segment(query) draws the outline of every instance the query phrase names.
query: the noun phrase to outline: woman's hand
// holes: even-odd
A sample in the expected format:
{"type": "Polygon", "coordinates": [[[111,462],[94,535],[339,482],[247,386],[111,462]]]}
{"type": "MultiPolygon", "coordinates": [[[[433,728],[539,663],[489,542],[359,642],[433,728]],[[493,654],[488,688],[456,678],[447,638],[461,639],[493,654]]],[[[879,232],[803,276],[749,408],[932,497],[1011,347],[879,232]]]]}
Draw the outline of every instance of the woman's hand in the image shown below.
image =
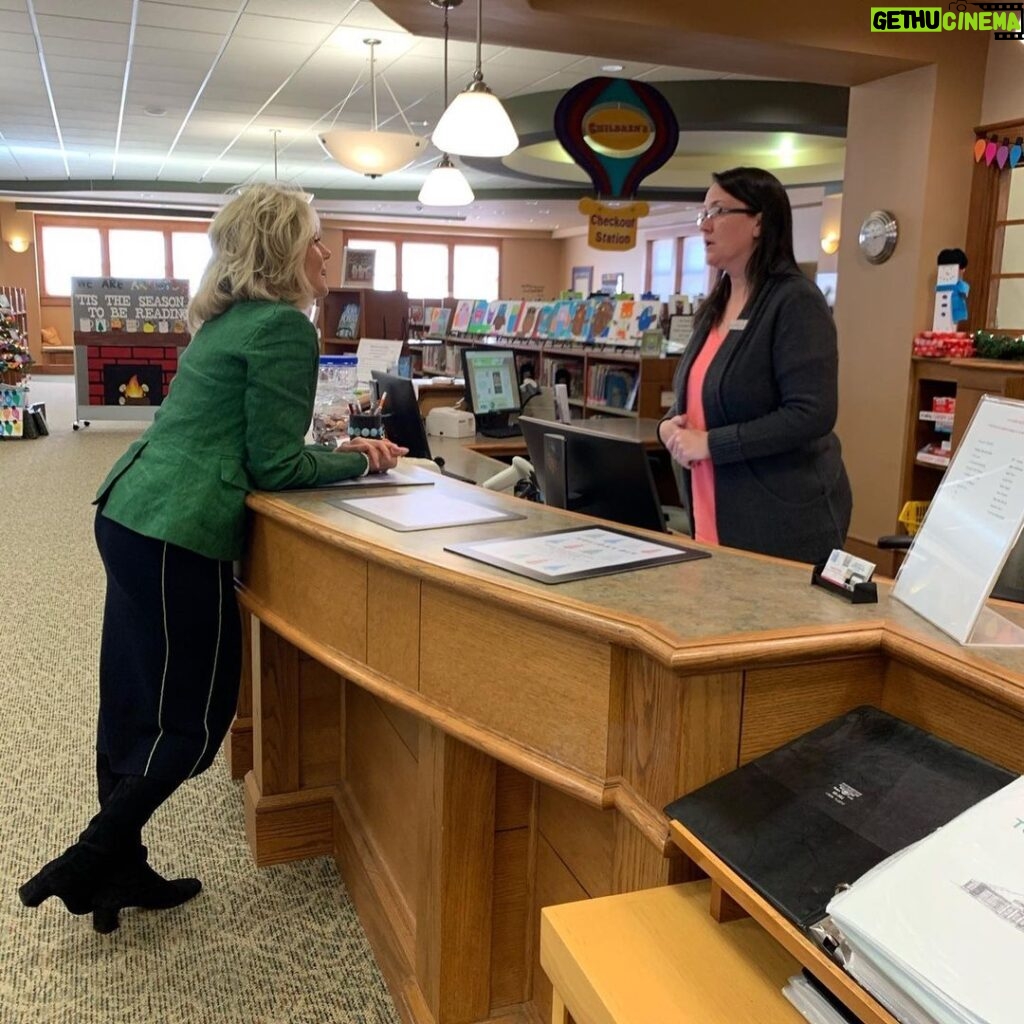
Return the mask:
{"type": "Polygon", "coordinates": [[[359,452],[367,457],[369,464],[369,473],[375,473],[384,472],[395,467],[399,458],[407,454],[409,449],[397,445],[386,439],[353,438],[338,447],[338,452],[359,452]]]}
{"type": "Polygon", "coordinates": [[[660,437],[674,460],[688,470],[696,463],[710,458],[707,432],[688,427],[686,415],[678,415],[662,423],[659,428],[660,437]]]}

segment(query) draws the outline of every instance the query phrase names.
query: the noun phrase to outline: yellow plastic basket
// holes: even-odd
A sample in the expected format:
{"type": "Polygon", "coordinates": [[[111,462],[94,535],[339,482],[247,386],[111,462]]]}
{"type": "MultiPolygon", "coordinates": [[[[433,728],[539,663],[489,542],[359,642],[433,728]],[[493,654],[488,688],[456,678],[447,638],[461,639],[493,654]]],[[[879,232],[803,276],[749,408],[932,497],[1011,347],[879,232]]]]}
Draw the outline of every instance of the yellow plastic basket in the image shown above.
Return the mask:
{"type": "Polygon", "coordinates": [[[919,529],[929,505],[929,501],[908,501],[904,505],[898,517],[898,521],[904,525],[909,535],[914,536],[919,529]]]}

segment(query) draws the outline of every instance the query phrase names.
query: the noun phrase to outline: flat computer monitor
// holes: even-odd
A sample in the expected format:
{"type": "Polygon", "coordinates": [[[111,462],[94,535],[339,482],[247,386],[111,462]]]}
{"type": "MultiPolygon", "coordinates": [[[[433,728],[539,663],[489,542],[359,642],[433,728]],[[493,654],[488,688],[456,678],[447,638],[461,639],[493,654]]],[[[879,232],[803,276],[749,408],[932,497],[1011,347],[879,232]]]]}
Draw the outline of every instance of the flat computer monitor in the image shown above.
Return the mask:
{"type": "Polygon", "coordinates": [[[521,412],[519,383],[514,351],[510,348],[463,348],[462,358],[468,409],[476,416],[478,431],[485,435],[506,436],[520,431],[509,423],[509,416],[521,412]]]}
{"type": "Polygon", "coordinates": [[[431,455],[427,436],[413,383],[409,379],[374,370],[371,375],[377,386],[379,395],[387,394],[384,408],[386,436],[397,444],[408,448],[410,457],[431,459],[431,455]]]}
{"type": "Polygon", "coordinates": [[[545,502],[622,524],[667,532],[664,518],[645,446],[642,440],[612,435],[582,425],[561,423],[522,416],[519,421],[545,502]]]}

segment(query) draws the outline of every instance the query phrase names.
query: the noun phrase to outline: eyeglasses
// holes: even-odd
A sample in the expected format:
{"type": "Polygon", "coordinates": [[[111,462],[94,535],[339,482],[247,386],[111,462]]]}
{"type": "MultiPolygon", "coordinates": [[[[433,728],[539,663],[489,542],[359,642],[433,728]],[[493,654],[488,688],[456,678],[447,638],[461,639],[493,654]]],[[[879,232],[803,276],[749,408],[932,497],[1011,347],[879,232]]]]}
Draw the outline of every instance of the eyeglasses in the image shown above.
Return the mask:
{"type": "Polygon", "coordinates": [[[716,219],[725,215],[738,213],[752,215],[758,212],[748,208],[743,207],[733,208],[727,208],[715,205],[710,207],[702,208],[696,213],[696,225],[700,226],[707,221],[716,219]]]}

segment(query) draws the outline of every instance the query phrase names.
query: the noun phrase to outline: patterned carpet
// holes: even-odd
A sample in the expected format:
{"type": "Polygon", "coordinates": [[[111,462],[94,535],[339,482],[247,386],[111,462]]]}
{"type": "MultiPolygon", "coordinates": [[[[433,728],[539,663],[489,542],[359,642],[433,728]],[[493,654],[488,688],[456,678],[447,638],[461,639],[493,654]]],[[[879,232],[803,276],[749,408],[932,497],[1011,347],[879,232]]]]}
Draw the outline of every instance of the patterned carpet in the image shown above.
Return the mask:
{"type": "Polygon", "coordinates": [[[97,421],[87,429],[72,433],[73,397],[69,378],[33,381],[32,400],[46,402],[52,436],[36,441],[0,441],[0,508],[2,512],[0,574],[0,770],[7,783],[0,798],[3,833],[0,845],[0,1021],[9,1024],[390,1024],[399,1021],[351,905],[330,860],[320,859],[256,871],[245,843],[240,787],[229,779],[222,757],[201,777],[188,783],[158,813],[145,833],[155,867],[167,873],[196,874],[204,880],[204,893],[184,907],[164,912],[125,911],[120,930],[107,937],[94,934],[88,918],[71,917],[55,899],[32,911],[18,901],[15,888],[72,840],[94,811],[93,738],[103,578],[93,545],[91,497],[107,470],[141,426],[97,421]]]}

